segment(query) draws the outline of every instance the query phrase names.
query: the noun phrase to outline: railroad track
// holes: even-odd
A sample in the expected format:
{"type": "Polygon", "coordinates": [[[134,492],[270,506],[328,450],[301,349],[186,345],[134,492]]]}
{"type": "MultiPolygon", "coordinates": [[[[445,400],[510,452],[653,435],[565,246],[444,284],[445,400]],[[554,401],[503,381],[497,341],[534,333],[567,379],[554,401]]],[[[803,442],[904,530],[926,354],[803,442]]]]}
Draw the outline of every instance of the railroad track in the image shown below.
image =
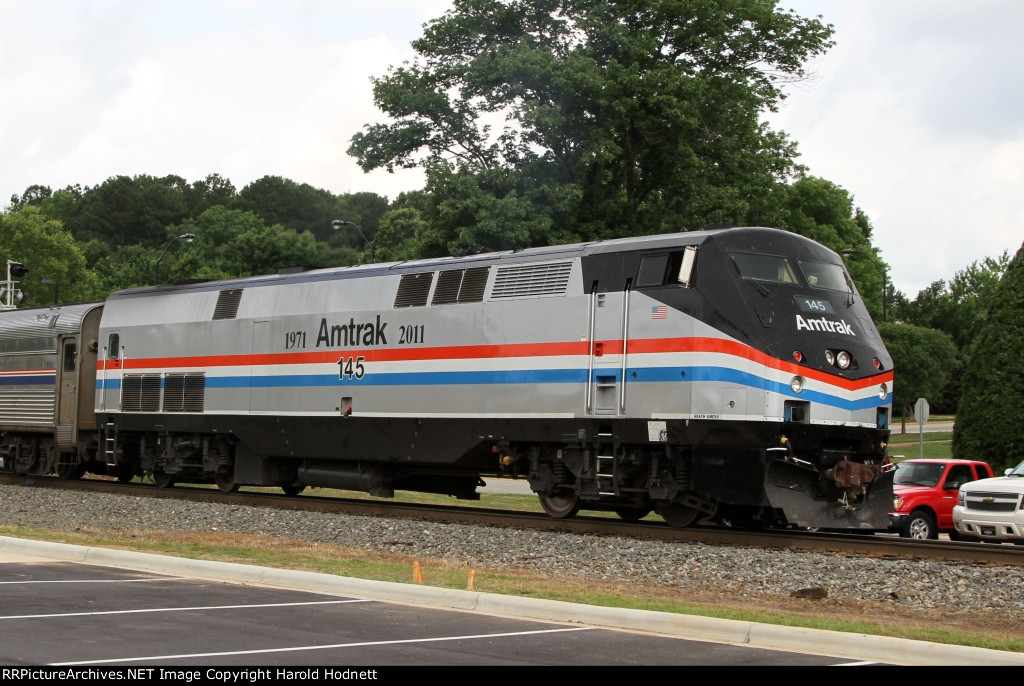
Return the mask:
{"type": "Polygon", "coordinates": [[[538,513],[468,506],[445,506],[393,501],[376,501],[309,495],[292,496],[255,491],[223,493],[216,489],[191,486],[161,488],[145,483],[124,484],[102,479],[63,480],[53,477],[0,474],[0,484],[79,490],[144,497],[163,498],[366,516],[413,519],[448,523],[627,537],[641,539],[798,550],[903,559],[980,563],[993,566],[1024,565],[1024,547],[978,543],[909,540],[890,535],[865,535],[776,530],[753,531],[705,526],[674,528],[660,522],[626,522],[611,518],[583,516],[560,520],[538,513]]]}

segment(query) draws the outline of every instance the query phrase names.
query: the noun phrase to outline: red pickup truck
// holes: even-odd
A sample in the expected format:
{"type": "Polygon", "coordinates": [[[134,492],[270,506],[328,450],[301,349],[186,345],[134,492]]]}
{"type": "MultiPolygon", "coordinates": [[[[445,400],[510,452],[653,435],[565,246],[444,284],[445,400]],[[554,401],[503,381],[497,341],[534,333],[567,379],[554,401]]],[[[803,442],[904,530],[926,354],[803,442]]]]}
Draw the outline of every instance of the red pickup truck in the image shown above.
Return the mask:
{"type": "Polygon", "coordinates": [[[898,532],[900,536],[919,539],[936,539],[940,532],[947,533],[952,540],[958,540],[959,536],[953,524],[952,511],[957,499],[960,486],[965,483],[994,476],[991,467],[983,461],[942,459],[910,459],[901,461],[896,465],[893,483],[894,497],[893,510],[889,513],[890,523],[889,530],[898,532]]]}

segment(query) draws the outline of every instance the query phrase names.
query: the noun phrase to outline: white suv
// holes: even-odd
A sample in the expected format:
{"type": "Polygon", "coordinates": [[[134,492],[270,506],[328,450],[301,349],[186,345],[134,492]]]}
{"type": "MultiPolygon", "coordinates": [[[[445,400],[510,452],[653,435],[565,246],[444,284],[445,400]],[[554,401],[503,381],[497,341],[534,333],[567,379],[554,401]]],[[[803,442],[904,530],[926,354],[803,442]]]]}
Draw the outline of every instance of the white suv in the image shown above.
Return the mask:
{"type": "Polygon", "coordinates": [[[1006,476],[977,480],[960,486],[957,505],[952,510],[953,523],[963,541],[1011,542],[1024,546],[1024,461],[1013,468],[1005,471],[1006,476]]]}

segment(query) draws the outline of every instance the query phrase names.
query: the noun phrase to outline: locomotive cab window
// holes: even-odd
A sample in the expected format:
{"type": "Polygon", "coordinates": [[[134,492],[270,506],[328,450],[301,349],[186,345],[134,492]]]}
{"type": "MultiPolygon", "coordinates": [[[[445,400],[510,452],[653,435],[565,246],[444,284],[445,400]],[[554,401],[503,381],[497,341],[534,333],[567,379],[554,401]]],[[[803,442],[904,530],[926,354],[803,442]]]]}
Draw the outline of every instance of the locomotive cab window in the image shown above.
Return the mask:
{"type": "Polygon", "coordinates": [[[109,335],[107,350],[107,359],[119,359],[119,335],[115,333],[109,335]]]}
{"type": "Polygon", "coordinates": [[[780,256],[742,253],[732,253],[731,256],[742,278],[751,280],[783,284],[797,284],[798,280],[794,268],[788,259],[780,256]]]}
{"type": "Polygon", "coordinates": [[[695,263],[696,247],[690,246],[678,252],[642,255],[637,280],[637,288],[649,287],[678,284],[688,288],[691,284],[693,268],[695,263]]]}
{"type": "Polygon", "coordinates": [[[854,292],[852,281],[847,275],[844,269],[840,265],[813,261],[800,260],[799,265],[809,285],[813,287],[846,292],[854,292]]]}

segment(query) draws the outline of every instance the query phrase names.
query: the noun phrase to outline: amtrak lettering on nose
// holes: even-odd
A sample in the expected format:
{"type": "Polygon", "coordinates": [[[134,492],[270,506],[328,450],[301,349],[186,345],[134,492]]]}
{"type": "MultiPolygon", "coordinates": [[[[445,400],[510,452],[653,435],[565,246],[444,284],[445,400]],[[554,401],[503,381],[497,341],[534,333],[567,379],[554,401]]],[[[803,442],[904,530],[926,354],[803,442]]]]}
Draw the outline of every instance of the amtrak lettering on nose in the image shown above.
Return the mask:
{"type": "Polygon", "coordinates": [[[341,324],[329,325],[326,318],[322,319],[320,324],[315,347],[337,347],[387,345],[385,330],[388,322],[381,322],[381,318],[378,314],[375,322],[357,324],[352,317],[348,324],[341,324]]]}
{"type": "Polygon", "coordinates": [[[857,336],[851,326],[843,320],[839,321],[830,320],[824,317],[807,319],[797,313],[796,318],[797,331],[802,330],[837,333],[853,336],[857,336]]]}

